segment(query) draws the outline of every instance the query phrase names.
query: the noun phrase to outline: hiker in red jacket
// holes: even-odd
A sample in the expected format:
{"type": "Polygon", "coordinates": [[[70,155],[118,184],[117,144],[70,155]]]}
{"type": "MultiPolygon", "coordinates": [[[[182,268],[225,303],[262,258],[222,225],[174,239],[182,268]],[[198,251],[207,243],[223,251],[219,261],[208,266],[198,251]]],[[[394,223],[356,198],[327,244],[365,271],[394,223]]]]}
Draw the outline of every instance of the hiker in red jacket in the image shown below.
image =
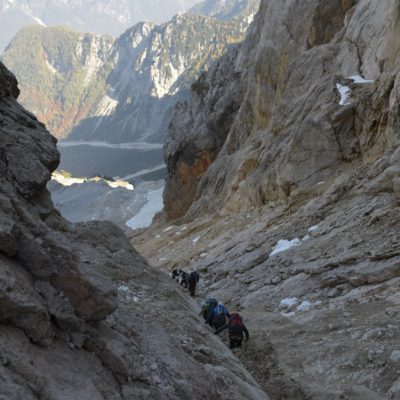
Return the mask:
{"type": "Polygon", "coordinates": [[[221,332],[228,327],[230,345],[230,349],[233,349],[237,347],[241,347],[244,336],[245,334],[246,342],[249,338],[249,334],[248,330],[244,324],[242,319],[238,313],[230,314],[228,322],[223,326],[217,330],[216,329],[215,335],[221,332]]]}

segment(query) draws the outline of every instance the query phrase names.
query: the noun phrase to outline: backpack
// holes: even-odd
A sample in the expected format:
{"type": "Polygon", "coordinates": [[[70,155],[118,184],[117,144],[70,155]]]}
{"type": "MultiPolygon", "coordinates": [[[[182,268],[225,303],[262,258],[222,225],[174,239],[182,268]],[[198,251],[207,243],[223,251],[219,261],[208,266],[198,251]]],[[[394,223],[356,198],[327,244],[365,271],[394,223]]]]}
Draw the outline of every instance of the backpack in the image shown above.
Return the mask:
{"type": "Polygon", "coordinates": [[[222,313],[216,314],[212,321],[212,324],[213,326],[216,330],[220,328],[225,325],[226,321],[226,318],[224,314],[222,313]]]}
{"type": "Polygon", "coordinates": [[[216,315],[219,314],[221,314],[226,315],[227,311],[225,307],[226,306],[221,305],[217,305],[214,312],[216,315]]]}
{"type": "Polygon", "coordinates": [[[186,288],[188,284],[188,280],[189,276],[188,273],[185,272],[181,270],[181,271],[178,276],[178,281],[181,286],[183,286],[183,284],[186,288]]]}
{"type": "Polygon", "coordinates": [[[213,299],[208,299],[205,304],[202,308],[202,314],[206,321],[210,314],[218,304],[217,300],[213,299]]]}
{"type": "Polygon", "coordinates": [[[212,310],[218,305],[218,301],[215,299],[208,299],[205,304],[207,305],[209,310],[211,311],[212,310]]]}
{"type": "Polygon", "coordinates": [[[235,313],[231,314],[230,313],[230,318],[228,323],[229,335],[232,336],[243,336],[243,324],[242,319],[239,314],[235,313]]]}

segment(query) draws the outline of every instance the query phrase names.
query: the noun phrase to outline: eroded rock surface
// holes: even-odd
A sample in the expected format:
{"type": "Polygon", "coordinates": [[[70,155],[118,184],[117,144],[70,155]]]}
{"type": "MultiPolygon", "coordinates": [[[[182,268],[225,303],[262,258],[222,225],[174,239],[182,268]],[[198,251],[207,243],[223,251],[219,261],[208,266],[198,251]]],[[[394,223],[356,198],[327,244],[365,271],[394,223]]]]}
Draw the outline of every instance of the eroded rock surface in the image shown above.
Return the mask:
{"type": "Polygon", "coordinates": [[[398,146],[398,90],[397,85],[399,69],[398,9],[396,1],[310,1],[298,2],[291,0],[263,2],[243,44],[233,48],[192,86],[192,99],[177,106],[170,125],[165,148],[165,159],[169,170],[165,195],[167,215],[173,218],[184,215],[197,216],[209,212],[229,212],[243,210],[295,195],[332,178],[338,169],[347,168],[348,163],[356,159],[373,161],[398,146]],[[202,174],[192,174],[191,179],[182,179],[178,169],[181,164],[195,165],[205,152],[213,155],[214,160],[202,174]],[[342,106],[339,88],[349,89],[349,97],[342,106]]]}
{"type": "Polygon", "coordinates": [[[226,303],[231,310],[239,310],[249,327],[251,338],[239,355],[273,399],[399,399],[398,361],[399,357],[399,291],[400,267],[399,205],[400,171],[399,126],[400,26],[398,2],[390,0],[326,1],[264,0],[244,43],[234,48],[192,86],[192,99],[179,105],[170,126],[165,151],[168,168],[165,209],[168,222],[153,226],[150,231],[136,235],[131,239],[153,263],[168,267],[196,267],[204,280],[198,299],[213,295],[226,303]],[[185,171],[193,171],[205,151],[214,158],[203,174],[182,175],[180,165],[187,164],[185,171]]]}
{"type": "Polygon", "coordinates": [[[17,103],[18,88],[15,78],[0,63],[0,336],[0,399],[26,399],[201,399],[268,399],[265,394],[236,358],[220,345],[217,339],[205,329],[197,316],[198,308],[177,290],[174,282],[167,275],[148,266],[144,259],[134,250],[122,232],[110,223],[91,222],[73,225],[64,220],[54,208],[46,185],[59,161],[55,140],[40,122],[17,103]]]}
{"type": "MultiPolygon", "coordinates": [[[[393,178],[375,164],[367,167],[355,163],[350,171],[338,173],[333,181],[312,193],[314,197],[286,202],[282,201],[226,216],[206,216],[189,221],[179,220],[165,225],[154,225],[149,231],[133,236],[133,244],[156,265],[162,265],[169,269],[180,267],[189,269],[196,268],[202,278],[198,301],[211,296],[223,301],[231,311],[240,311],[252,336],[242,349],[236,352],[272,399],[361,399],[399,399],[398,372],[399,331],[400,239],[398,231],[400,208],[398,193],[393,191],[393,178]],[[273,253],[279,243],[283,248],[281,240],[288,250],[273,253]]],[[[391,160],[397,159],[398,151],[391,160]]]]}

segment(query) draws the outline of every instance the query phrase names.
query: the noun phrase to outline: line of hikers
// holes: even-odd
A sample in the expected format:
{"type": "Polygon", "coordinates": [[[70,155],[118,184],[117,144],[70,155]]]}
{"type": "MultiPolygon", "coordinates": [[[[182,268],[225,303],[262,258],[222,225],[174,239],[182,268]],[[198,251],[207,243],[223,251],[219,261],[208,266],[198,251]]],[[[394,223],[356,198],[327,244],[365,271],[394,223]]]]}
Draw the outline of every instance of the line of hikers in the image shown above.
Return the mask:
{"type": "Polygon", "coordinates": [[[171,273],[171,277],[179,282],[180,285],[185,287],[189,289],[189,293],[193,298],[195,296],[196,286],[199,281],[200,277],[197,271],[193,270],[190,274],[180,269],[174,269],[171,273]]]}
{"type": "MultiPolygon", "coordinates": [[[[215,329],[215,334],[218,334],[224,330],[228,329],[230,345],[231,349],[238,347],[241,347],[244,336],[248,341],[249,337],[249,333],[241,317],[238,313],[229,313],[222,302],[219,302],[214,299],[207,299],[202,307],[199,315],[203,316],[206,324],[208,324],[215,329]]],[[[194,297],[197,283],[199,282],[200,277],[197,271],[195,270],[190,273],[188,273],[180,269],[174,269],[171,273],[172,279],[176,280],[182,286],[188,288],[191,296],[194,297]]]]}
{"type": "Polygon", "coordinates": [[[229,313],[223,303],[213,299],[208,299],[203,305],[199,315],[203,317],[206,324],[208,324],[215,329],[215,334],[218,334],[224,330],[228,329],[230,345],[231,349],[242,346],[242,342],[245,335],[246,341],[249,339],[249,333],[241,317],[238,313],[229,313]]]}

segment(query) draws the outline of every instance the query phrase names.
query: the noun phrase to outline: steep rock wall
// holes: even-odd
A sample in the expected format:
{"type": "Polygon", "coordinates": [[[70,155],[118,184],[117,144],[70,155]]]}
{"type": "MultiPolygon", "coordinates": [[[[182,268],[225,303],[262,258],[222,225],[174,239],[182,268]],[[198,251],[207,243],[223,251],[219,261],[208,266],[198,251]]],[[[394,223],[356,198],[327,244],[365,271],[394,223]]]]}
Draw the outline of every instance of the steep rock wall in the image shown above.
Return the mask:
{"type": "Polygon", "coordinates": [[[348,167],[353,160],[372,161],[398,146],[398,101],[397,76],[399,72],[398,7],[395,1],[381,2],[372,0],[350,1],[284,1],[264,0],[243,45],[237,49],[233,61],[228,55],[215,64],[214,68],[192,87],[200,85],[207,89],[200,94],[196,90],[192,91],[192,99],[180,105],[181,114],[175,113],[169,129],[165,151],[168,173],[165,195],[167,216],[173,218],[187,214],[192,217],[207,212],[229,213],[304,194],[322,182],[329,181],[336,171],[348,167]],[[204,150],[213,155],[215,160],[204,173],[183,181],[177,172],[187,148],[196,148],[192,158],[184,162],[194,165],[204,150]],[[206,142],[199,132],[199,126],[208,127],[222,110],[217,101],[211,104],[208,100],[217,86],[225,97],[236,99],[235,105],[224,119],[225,126],[215,132],[208,130],[206,142]],[[352,96],[341,106],[338,87],[348,87],[352,96]],[[361,75],[366,81],[348,78],[361,75]]]}
{"type": "Polygon", "coordinates": [[[73,225],[64,220],[54,208],[46,185],[59,161],[55,140],[35,117],[15,102],[19,92],[15,78],[0,63],[0,335],[0,398],[5,399],[140,399],[179,399],[208,398],[263,399],[267,397],[236,358],[220,346],[218,342],[202,325],[197,315],[198,309],[174,286],[174,282],[165,274],[150,267],[132,247],[122,232],[110,223],[91,222],[73,225]]]}
{"type": "Polygon", "coordinates": [[[165,150],[169,179],[165,193],[167,216],[177,220],[159,222],[133,240],[152,262],[164,262],[168,268],[185,264],[197,268],[204,282],[200,296],[221,298],[230,310],[238,310],[246,321],[252,338],[238,354],[254,373],[272,399],[315,400],[391,400],[400,399],[398,310],[400,269],[399,206],[400,185],[399,112],[399,6],[397,1],[292,1],[264,0],[244,43],[222,59],[192,87],[192,99],[179,105],[171,122],[165,150]],[[236,108],[223,119],[228,124],[214,132],[210,127],[223,108],[216,105],[231,94],[236,108]],[[205,150],[215,158],[202,175],[195,169],[205,150]],[[181,164],[188,164],[182,176],[181,164]]]}

